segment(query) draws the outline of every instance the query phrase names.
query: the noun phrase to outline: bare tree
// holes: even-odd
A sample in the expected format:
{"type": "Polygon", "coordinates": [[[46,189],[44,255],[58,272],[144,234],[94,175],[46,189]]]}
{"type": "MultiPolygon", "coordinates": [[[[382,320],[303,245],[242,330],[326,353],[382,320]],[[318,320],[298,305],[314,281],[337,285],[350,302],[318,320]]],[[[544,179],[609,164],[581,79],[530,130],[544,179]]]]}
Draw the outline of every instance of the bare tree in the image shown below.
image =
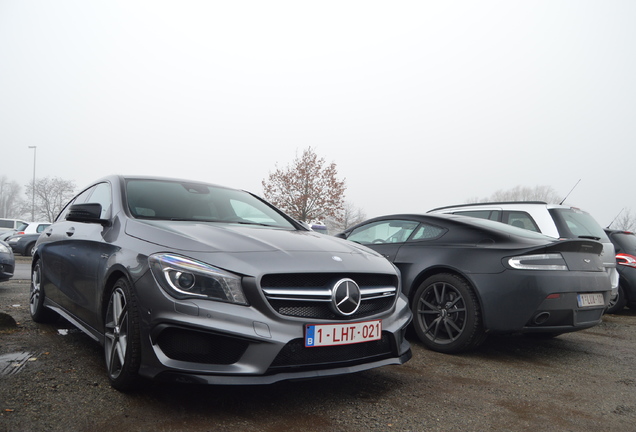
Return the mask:
{"type": "Polygon", "coordinates": [[[332,220],[328,219],[325,222],[329,229],[329,232],[337,233],[345,230],[350,227],[355,225],[365,220],[366,218],[366,213],[362,209],[357,207],[351,202],[348,201],[344,203],[343,209],[342,216],[341,220],[337,221],[332,220]]]}
{"type": "Polygon", "coordinates": [[[533,187],[523,187],[519,185],[507,190],[498,190],[489,197],[481,199],[471,199],[470,202],[515,201],[543,201],[549,203],[559,203],[563,198],[550,186],[541,185],[533,187]]]}
{"type": "Polygon", "coordinates": [[[28,200],[26,201],[28,204],[32,203],[32,190],[35,190],[35,218],[40,220],[53,221],[57,215],[68,201],[73,197],[75,189],[75,185],[74,181],[66,180],[59,178],[47,178],[36,179],[34,189],[32,181],[28,184],[26,193],[28,200]]]}
{"type": "Polygon", "coordinates": [[[636,217],[632,214],[630,209],[623,209],[617,216],[610,224],[608,228],[628,231],[632,231],[636,230],[636,217]]]}
{"type": "Polygon", "coordinates": [[[343,217],[345,181],[337,178],[336,163],[326,164],[323,158],[319,158],[312,148],[308,147],[303,153],[284,169],[277,168],[273,173],[270,172],[268,179],[262,181],[264,195],[266,199],[296,219],[307,222],[314,220],[321,220],[330,217],[338,221],[343,217]]]}
{"type": "Polygon", "coordinates": [[[21,212],[22,204],[20,197],[20,186],[17,182],[8,180],[6,176],[2,176],[0,179],[0,217],[5,218],[12,218],[19,217],[21,212]]]}

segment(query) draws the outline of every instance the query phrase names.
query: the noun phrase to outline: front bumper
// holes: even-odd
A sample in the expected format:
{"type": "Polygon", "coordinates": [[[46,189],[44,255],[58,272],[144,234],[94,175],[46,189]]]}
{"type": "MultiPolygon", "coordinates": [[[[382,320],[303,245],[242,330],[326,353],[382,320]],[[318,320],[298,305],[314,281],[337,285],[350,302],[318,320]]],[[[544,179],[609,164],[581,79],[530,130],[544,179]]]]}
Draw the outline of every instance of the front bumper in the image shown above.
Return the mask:
{"type": "Polygon", "coordinates": [[[13,277],[15,268],[15,264],[13,256],[9,256],[9,254],[2,254],[0,257],[0,281],[4,281],[8,280],[13,277]]]}
{"type": "Polygon", "coordinates": [[[385,365],[405,363],[411,356],[410,346],[405,337],[406,328],[412,317],[406,298],[400,294],[394,307],[387,312],[367,317],[360,320],[382,319],[382,340],[348,345],[306,348],[304,344],[304,329],[306,324],[319,324],[327,321],[284,316],[275,313],[262,296],[252,296],[249,307],[207,300],[175,300],[157,287],[153,277],[148,273],[135,283],[141,322],[142,361],[139,372],[144,377],[173,382],[219,384],[268,384],[283,380],[305,379],[330,376],[366,370],[385,365]]]}

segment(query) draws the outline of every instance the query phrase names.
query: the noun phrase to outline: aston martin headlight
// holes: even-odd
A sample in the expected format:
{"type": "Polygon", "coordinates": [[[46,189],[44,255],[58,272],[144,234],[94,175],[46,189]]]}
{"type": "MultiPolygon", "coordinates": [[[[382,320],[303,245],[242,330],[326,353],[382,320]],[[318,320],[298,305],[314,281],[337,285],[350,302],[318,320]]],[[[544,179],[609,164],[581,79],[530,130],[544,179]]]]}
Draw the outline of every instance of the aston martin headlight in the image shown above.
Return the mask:
{"type": "Polygon", "coordinates": [[[561,254],[557,253],[553,253],[549,254],[539,254],[519,256],[513,257],[508,259],[508,263],[512,268],[524,270],[556,270],[567,271],[568,269],[566,263],[561,254]]]}
{"type": "Polygon", "coordinates": [[[162,253],[149,256],[149,262],[152,273],[159,285],[169,294],[177,299],[198,298],[241,304],[248,304],[242,289],[240,277],[207,264],[178,255],[166,253],[162,253]]]}

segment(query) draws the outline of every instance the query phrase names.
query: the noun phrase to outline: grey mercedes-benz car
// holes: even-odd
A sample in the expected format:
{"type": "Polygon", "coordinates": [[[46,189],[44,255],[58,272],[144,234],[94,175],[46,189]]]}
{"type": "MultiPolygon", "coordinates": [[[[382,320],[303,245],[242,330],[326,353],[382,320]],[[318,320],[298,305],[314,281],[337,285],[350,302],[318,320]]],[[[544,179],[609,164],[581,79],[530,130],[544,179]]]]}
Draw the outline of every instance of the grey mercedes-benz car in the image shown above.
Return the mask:
{"type": "Polygon", "coordinates": [[[61,315],[103,345],[110,385],[123,391],[136,383],[139,376],[174,382],[221,384],[264,384],[289,379],[302,379],[350,373],[390,364],[402,364],[411,357],[410,347],[403,334],[412,317],[406,299],[401,292],[399,274],[392,264],[368,248],[313,232],[254,195],[247,192],[203,183],[171,179],[111,176],[94,183],[74,198],[39,238],[33,257],[30,308],[33,321],[46,322],[61,315]]]}

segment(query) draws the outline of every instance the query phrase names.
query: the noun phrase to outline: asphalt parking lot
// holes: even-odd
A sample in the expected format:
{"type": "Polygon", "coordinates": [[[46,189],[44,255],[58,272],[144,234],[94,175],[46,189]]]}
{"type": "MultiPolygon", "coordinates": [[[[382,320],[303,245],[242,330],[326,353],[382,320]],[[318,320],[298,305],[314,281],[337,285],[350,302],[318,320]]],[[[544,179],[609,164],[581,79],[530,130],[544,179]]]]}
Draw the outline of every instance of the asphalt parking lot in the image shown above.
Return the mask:
{"type": "Polygon", "coordinates": [[[548,340],[538,340],[521,336],[490,337],[477,352],[451,356],[428,351],[412,337],[413,359],[403,366],[392,366],[343,377],[310,381],[281,383],[262,387],[243,387],[181,386],[147,383],[139,390],[125,395],[109,387],[99,345],[61,319],[54,325],[38,325],[30,320],[28,312],[28,281],[0,282],[0,312],[14,319],[4,320],[0,333],[0,431],[39,431],[43,430],[110,431],[114,429],[165,431],[377,431],[537,431],[583,431],[596,430],[633,431],[636,427],[636,311],[627,309],[616,315],[606,315],[602,324],[594,328],[548,340]]]}

